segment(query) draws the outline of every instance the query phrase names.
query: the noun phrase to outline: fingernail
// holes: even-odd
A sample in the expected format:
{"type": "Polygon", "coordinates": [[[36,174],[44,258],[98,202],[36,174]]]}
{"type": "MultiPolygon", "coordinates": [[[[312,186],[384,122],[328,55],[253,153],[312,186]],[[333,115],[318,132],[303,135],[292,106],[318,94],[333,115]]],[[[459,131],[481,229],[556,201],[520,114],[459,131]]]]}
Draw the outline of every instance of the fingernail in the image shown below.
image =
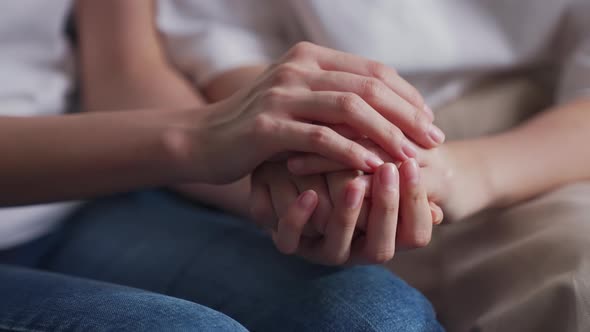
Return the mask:
{"type": "Polygon", "coordinates": [[[349,186],[346,191],[345,198],[345,203],[347,207],[352,209],[357,208],[358,208],[362,201],[363,197],[363,191],[357,186],[349,186]]]}
{"type": "Polygon", "coordinates": [[[408,159],[416,157],[417,153],[416,149],[413,147],[411,143],[407,142],[403,144],[402,151],[405,156],[408,159]]]}
{"type": "Polygon", "coordinates": [[[410,183],[414,185],[418,184],[420,177],[419,168],[418,164],[415,159],[412,159],[406,162],[409,164],[405,167],[406,169],[406,173],[407,179],[410,183]]]}
{"type": "Polygon", "coordinates": [[[380,180],[383,185],[388,189],[396,189],[398,185],[398,177],[396,173],[396,169],[394,165],[390,163],[388,163],[383,166],[382,165],[382,170],[380,176],[380,180]]]}
{"type": "Polygon", "coordinates": [[[308,190],[301,195],[298,202],[300,207],[304,209],[309,209],[313,206],[315,198],[313,192],[314,191],[308,190]]]}
{"type": "Polygon", "coordinates": [[[366,164],[373,170],[374,170],[381,166],[384,162],[382,159],[375,155],[371,154],[367,157],[366,164]]]}
{"type": "Polygon", "coordinates": [[[438,144],[442,144],[444,142],[445,138],[445,134],[437,127],[433,124],[430,125],[429,133],[428,133],[431,140],[438,144]]]}
{"type": "Polygon", "coordinates": [[[434,113],[432,109],[426,104],[424,104],[423,110],[427,113],[430,118],[431,121],[434,120],[434,113]]]}

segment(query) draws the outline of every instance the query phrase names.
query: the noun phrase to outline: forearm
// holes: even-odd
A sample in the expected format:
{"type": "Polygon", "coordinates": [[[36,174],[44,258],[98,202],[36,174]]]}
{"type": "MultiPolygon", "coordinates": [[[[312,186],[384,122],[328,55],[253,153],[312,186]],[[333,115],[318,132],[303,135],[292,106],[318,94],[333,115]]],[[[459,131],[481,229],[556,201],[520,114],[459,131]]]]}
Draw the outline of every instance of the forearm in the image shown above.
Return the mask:
{"type": "Polygon", "coordinates": [[[182,122],[177,112],[168,112],[138,111],[136,112],[111,112],[61,116],[24,118],[16,117],[0,117],[0,150],[3,157],[0,161],[0,205],[27,204],[63,200],[80,199],[121,191],[173,183],[182,179],[177,171],[174,154],[168,139],[170,133],[175,130],[176,123],[182,122]]]}
{"type": "MultiPolygon", "coordinates": [[[[80,34],[86,37],[81,40],[82,75],[84,88],[83,101],[86,110],[101,111],[148,108],[165,111],[175,108],[187,108],[205,104],[204,100],[191,84],[168,63],[153,22],[154,12],[153,4],[144,0],[123,2],[110,0],[100,2],[83,0],[78,3],[77,14],[80,34]],[[107,17],[115,24],[106,27],[99,24],[102,18],[107,17]]],[[[172,188],[190,197],[214,206],[243,215],[247,213],[250,182],[249,177],[233,184],[220,186],[194,183],[171,185],[172,188]]]]}
{"type": "Polygon", "coordinates": [[[184,78],[176,72],[175,68],[168,64],[167,57],[155,25],[155,5],[153,1],[137,0],[120,1],[116,0],[95,1],[91,0],[78,0],[76,7],[76,21],[80,38],[78,48],[79,67],[82,81],[83,103],[86,110],[148,109],[193,107],[204,103],[201,97],[184,78]]]}
{"type": "Polygon", "coordinates": [[[467,141],[451,143],[449,147],[454,154],[469,158],[477,165],[484,184],[482,190],[487,196],[486,206],[505,206],[527,199],[568,183],[590,179],[590,150],[585,146],[590,140],[590,99],[585,99],[547,111],[519,127],[499,135],[467,141]]]}

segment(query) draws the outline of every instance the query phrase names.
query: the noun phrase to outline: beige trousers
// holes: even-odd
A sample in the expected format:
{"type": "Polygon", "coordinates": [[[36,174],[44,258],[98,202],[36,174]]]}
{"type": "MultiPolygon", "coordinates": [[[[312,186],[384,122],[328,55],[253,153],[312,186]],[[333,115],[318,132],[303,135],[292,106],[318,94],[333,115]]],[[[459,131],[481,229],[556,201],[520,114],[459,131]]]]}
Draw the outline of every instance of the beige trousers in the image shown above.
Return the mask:
{"type": "MultiPolygon", "coordinates": [[[[567,186],[507,209],[483,213],[456,224],[435,227],[432,243],[427,248],[399,253],[389,265],[392,270],[423,292],[432,302],[442,323],[450,331],[526,331],[544,332],[590,331],[590,183],[585,182],[567,186]]],[[[546,105],[548,93],[530,80],[520,79],[505,79],[500,82],[486,84],[453,104],[437,112],[437,121],[451,139],[471,137],[504,130],[513,126],[546,105]]]]}

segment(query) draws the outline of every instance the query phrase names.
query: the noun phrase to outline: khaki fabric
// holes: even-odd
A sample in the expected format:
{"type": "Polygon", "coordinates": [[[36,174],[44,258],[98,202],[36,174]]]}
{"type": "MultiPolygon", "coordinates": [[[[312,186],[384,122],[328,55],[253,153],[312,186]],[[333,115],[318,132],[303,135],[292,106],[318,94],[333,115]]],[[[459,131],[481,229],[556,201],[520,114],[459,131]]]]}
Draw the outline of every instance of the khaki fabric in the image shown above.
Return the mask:
{"type": "MultiPolygon", "coordinates": [[[[389,266],[396,273],[426,294],[436,308],[439,318],[449,331],[520,331],[550,332],[590,331],[590,183],[580,183],[564,187],[513,207],[497,211],[489,211],[455,224],[435,227],[432,243],[427,248],[398,253],[389,266]]],[[[467,138],[505,130],[522,121],[551,102],[550,93],[530,79],[501,79],[481,86],[456,102],[436,112],[438,124],[444,129],[450,139],[467,138]]]]}

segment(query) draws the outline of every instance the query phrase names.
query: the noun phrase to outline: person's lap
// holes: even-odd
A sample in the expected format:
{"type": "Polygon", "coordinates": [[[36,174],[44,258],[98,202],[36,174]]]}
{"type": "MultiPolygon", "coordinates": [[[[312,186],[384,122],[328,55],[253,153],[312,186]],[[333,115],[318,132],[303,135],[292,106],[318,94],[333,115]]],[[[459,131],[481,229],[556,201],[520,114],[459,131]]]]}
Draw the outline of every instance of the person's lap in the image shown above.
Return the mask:
{"type": "Polygon", "coordinates": [[[166,194],[151,192],[116,196],[91,203],[74,216],[61,233],[60,246],[42,259],[41,268],[59,273],[138,288],[194,302],[231,316],[249,329],[262,331],[273,330],[403,330],[430,331],[439,329],[430,305],[419,293],[381,267],[359,267],[340,269],[310,265],[299,259],[280,255],[266,236],[245,222],[218,212],[189,204],[166,194]]]}
{"type": "MultiPolygon", "coordinates": [[[[586,240],[590,229],[590,183],[586,182],[564,187],[509,208],[477,215],[459,223],[436,228],[431,243],[427,248],[400,253],[388,266],[412,285],[424,292],[434,305],[441,321],[450,331],[587,331],[590,326],[589,304],[590,300],[590,241],[586,240]]],[[[450,139],[468,138],[505,130],[541,108],[550,94],[532,80],[520,79],[501,81],[478,90],[437,113],[437,120],[450,139]]]]}

